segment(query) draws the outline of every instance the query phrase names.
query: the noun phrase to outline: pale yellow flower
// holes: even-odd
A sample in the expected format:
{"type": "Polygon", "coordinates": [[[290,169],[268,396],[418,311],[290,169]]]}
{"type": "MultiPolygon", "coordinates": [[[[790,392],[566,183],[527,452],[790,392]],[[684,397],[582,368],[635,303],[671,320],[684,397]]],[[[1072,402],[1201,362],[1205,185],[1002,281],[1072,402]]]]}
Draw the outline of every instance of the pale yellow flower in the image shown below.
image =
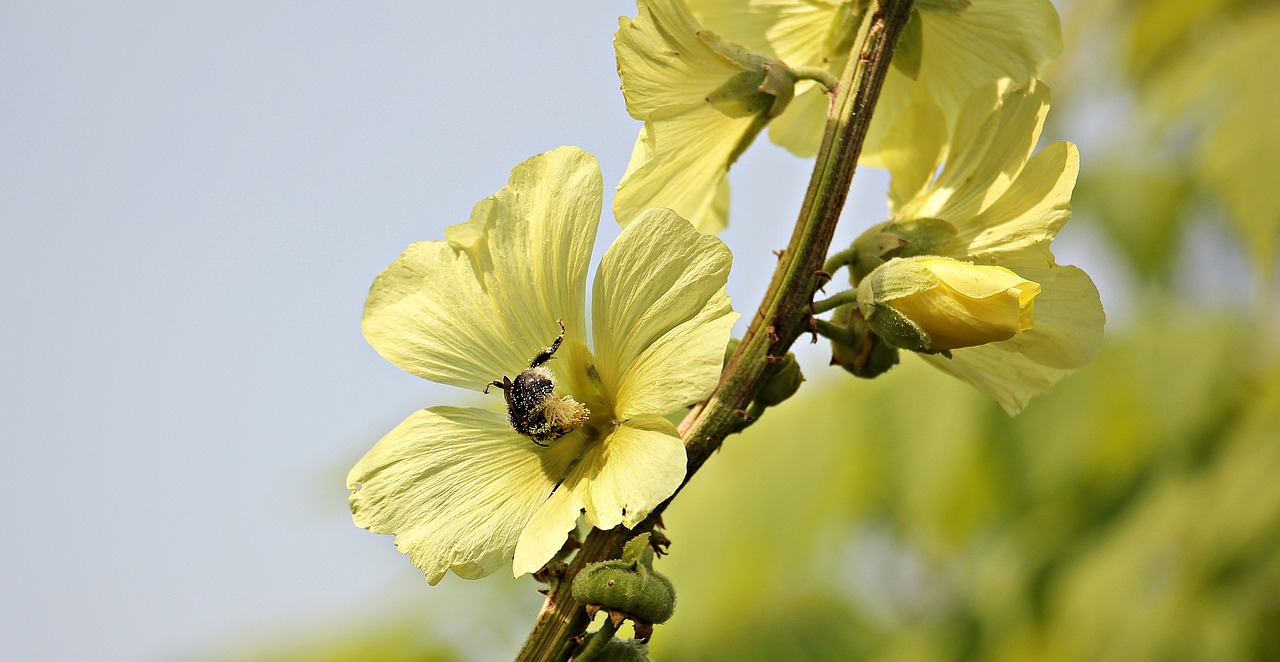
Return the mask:
{"type": "Polygon", "coordinates": [[[685,476],[686,454],[676,429],[664,416],[707,396],[716,385],[730,328],[736,318],[723,291],[732,256],[720,241],[700,234],[670,210],[648,210],[627,227],[602,258],[593,287],[592,346],[587,346],[586,275],[601,211],[602,181],[594,158],[575,148],[565,147],[531,158],[514,169],[507,187],[476,205],[469,221],[446,229],[447,240],[415,243],[373,282],[362,325],[369,343],[392,363],[423,378],[479,392],[505,377],[515,381],[540,356],[556,399],[586,407],[585,420],[576,409],[562,431],[537,440],[516,432],[501,393],[491,393],[493,409],[434,407],[416,412],[375,445],[347,476],[355,523],[374,532],[396,534],[396,544],[434,585],[450,570],[467,579],[486,576],[511,559],[515,575],[536,571],[552,558],[581,518],[595,528],[634,527],[679,486],[685,476]],[[548,358],[563,325],[563,341],[548,358]]]}
{"type": "Polygon", "coordinates": [[[891,220],[879,230],[917,219],[939,219],[954,229],[954,234],[939,235],[940,245],[921,246],[921,253],[977,264],[1000,266],[1039,286],[1034,302],[1033,327],[1002,341],[953,350],[952,358],[926,354],[923,359],[971,384],[1001,404],[1010,414],[1021,410],[1032,396],[1045,392],[1069,372],[1089,362],[1101,348],[1105,318],[1096,287],[1086,273],[1076,267],[1057,265],[1049,244],[1071,216],[1070,198],[1078,174],[1079,156],[1074,144],[1057,142],[1032,155],[1049,106],[1049,89],[1036,80],[1024,88],[993,84],[974,93],[959,114],[947,157],[947,132],[939,130],[937,107],[920,103],[901,115],[888,131],[886,159],[893,179],[890,189],[891,220]]]}
{"type": "MultiPolygon", "coordinates": [[[[1062,50],[1061,30],[1057,14],[1049,0],[919,0],[898,46],[893,68],[888,72],[860,159],[863,164],[881,166],[881,142],[890,122],[912,104],[926,100],[939,106],[949,125],[954,122],[963,103],[976,88],[1006,77],[1017,84],[1029,81],[1062,50]]],[[[704,26],[751,49],[777,57],[791,67],[818,66],[829,68],[837,77],[842,71],[868,0],[689,0],[689,6],[704,26]]],[[[802,157],[817,153],[829,101],[821,88],[810,82],[802,82],[789,109],[770,124],[770,139],[802,157]]]]}
{"type": "Polygon", "coordinates": [[[618,68],[629,114],[645,123],[614,201],[614,214],[623,225],[653,205],[671,208],[706,233],[719,232],[728,222],[728,169],[772,118],[781,113],[794,94],[794,78],[785,64],[726,42],[697,24],[681,0],[639,0],[636,19],[622,18],[615,40],[618,68]]]}

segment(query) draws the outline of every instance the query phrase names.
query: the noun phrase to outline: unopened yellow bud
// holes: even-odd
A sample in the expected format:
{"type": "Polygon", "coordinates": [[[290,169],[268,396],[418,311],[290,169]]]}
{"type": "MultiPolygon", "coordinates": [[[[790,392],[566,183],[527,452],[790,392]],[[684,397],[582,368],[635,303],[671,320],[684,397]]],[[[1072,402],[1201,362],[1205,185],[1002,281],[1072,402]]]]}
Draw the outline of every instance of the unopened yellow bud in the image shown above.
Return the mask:
{"type": "Polygon", "coordinates": [[[915,351],[933,353],[1006,340],[1021,332],[1031,329],[1033,324],[1033,301],[1040,291],[1040,286],[1003,267],[978,265],[942,257],[894,258],[876,269],[859,284],[857,295],[859,309],[876,334],[895,346],[915,351]]]}

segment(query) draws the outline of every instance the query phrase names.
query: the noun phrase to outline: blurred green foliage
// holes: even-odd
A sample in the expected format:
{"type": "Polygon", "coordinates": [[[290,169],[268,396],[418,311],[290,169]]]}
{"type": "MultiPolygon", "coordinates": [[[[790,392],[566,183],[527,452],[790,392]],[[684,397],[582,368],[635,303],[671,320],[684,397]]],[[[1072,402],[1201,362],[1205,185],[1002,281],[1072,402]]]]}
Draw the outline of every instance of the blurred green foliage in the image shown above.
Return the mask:
{"type": "Polygon", "coordinates": [[[1056,119],[1081,117],[1109,142],[1110,149],[1087,154],[1076,201],[1078,208],[1095,215],[1138,274],[1152,279],[1166,278],[1175,266],[1176,248],[1194,219],[1224,222],[1235,234],[1268,291],[1274,288],[1280,219],[1280,197],[1274,188],[1280,174],[1280,86],[1275,85],[1275,68],[1280,59],[1280,4],[1270,0],[1078,0],[1067,5],[1064,27],[1067,44],[1063,63],[1050,79],[1057,100],[1067,101],[1068,115],[1059,104],[1056,119]]]}
{"type": "Polygon", "coordinates": [[[1112,340],[1100,358],[1015,419],[921,362],[907,362],[874,384],[832,379],[816,383],[730,443],[699,475],[666,516],[675,543],[665,567],[681,593],[679,611],[654,639],[655,660],[852,660],[1207,660],[1280,659],[1280,370],[1259,365],[1248,353],[1249,325],[1156,314],[1125,338],[1112,340]]]}

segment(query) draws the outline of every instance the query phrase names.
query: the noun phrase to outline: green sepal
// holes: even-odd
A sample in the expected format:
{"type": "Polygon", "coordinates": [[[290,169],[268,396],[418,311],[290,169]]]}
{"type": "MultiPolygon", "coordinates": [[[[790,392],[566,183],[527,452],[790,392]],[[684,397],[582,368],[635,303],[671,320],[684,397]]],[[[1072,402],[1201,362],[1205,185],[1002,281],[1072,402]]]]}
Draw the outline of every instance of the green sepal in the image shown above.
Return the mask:
{"type": "Polygon", "coordinates": [[[651,570],[656,555],[651,544],[652,533],[646,532],[634,537],[624,544],[621,560],[639,566],[643,566],[651,570]]]}
{"type": "Polygon", "coordinates": [[[669,619],[674,612],[676,600],[674,586],[668,578],[652,568],[654,553],[649,543],[650,533],[644,533],[630,540],[624,548],[623,558],[590,564],[577,573],[572,585],[572,592],[575,600],[582,604],[597,606],[605,610],[620,612],[639,623],[662,623],[669,619]]]}
{"type": "Polygon", "coordinates": [[[912,80],[917,80],[921,66],[924,44],[923,33],[919,11],[913,8],[908,21],[901,33],[891,62],[895,69],[912,80]]]}
{"type": "Polygon", "coordinates": [[[727,116],[737,118],[761,114],[768,118],[778,117],[794,97],[794,87],[798,77],[783,63],[719,38],[715,33],[703,29],[697,35],[700,39],[719,54],[743,70],[726,81],[708,95],[706,99],[712,106],[727,116]]]}
{"type": "Polygon", "coordinates": [[[876,334],[887,343],[898,348],[924,353],[937,353],[931,346],[930,337],[920,326],[888,305],[877,305],[871,308],[869,315],[865,315],[867,323],[876,334]]]}

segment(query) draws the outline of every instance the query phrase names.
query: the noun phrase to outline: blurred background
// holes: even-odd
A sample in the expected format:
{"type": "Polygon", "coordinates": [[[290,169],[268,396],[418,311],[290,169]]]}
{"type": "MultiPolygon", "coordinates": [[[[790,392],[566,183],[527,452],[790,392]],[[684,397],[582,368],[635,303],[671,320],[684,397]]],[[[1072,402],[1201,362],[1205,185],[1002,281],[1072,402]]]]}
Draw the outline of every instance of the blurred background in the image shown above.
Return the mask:
{"type": "MultiPolygon", "coordinates": [[[[0,515],[0,660],[485,660],[511,657],[541,604],[532,578],[427,583],[387,538],[356,529],[346,508],[345,472],[383,434],[419,406],[471,403],[472,395],[416,379],[385,362],[362,341],[358,320],[368,284],[411,241],[435,238],[503,184],[516,162],[561,144],[576,144],[599,156],[607,185],[621,178],[639,125],[624,113],[610,39],[631,1],[607,0],[556,13],[528,3],[290,2],[7,2],[0,7],[0,429],[9,504],[0,515]]],[[[801,394],[725,445],[666,515],[672,553],[660,563],[680,590],[680,610],[653,638],[657,660],[1280,660],[1280,360],[1276,309],[1280,163],[1280,4],[1245,0],[1080,0],[1062,3],[1065,54],[1045,76],[1055,97],[1044,139],[1077,141],[1083,161],[1074,218],[1054,245],[1059,262],[1081,265],[1097,280],[1109,317],[1104,353],[1014,420],[963,385],[910,360],[870,383],[829,368],[822,345],[796,348],[809,379],[801,394]]],[[[740,312],[755,308],[799,207],[810,164],[760,140],[734,169],[731,293],[740,312]]],[[[883,173],[860,171],[837,244],[885,216],[883,173]]],[[[606,216],[600,247],[618,234],[606,216]]]]}

